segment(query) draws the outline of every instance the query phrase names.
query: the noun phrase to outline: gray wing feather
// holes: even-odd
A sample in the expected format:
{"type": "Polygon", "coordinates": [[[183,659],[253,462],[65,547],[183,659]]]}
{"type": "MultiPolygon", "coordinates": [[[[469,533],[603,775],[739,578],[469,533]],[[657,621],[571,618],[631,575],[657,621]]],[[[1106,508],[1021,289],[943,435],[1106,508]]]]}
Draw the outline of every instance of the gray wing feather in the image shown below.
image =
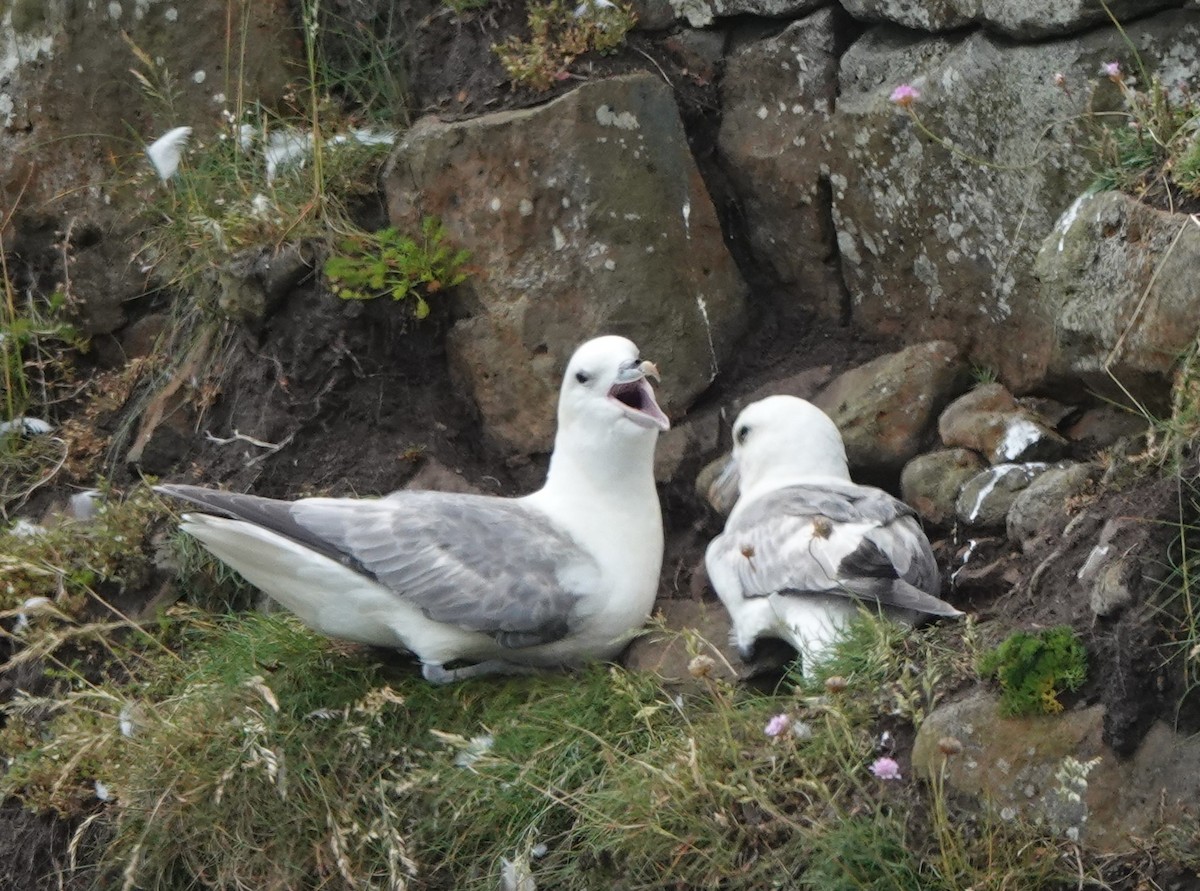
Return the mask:
{"type": "Polygon", "coordinates": [[[305,499],[289,502],[183,486],[162,486],[160,491],[193,502],[206,510],[265,526],[371,577],[434,620],[491,635],[504,647],[525,647],[565,637],[577,602],[598,591],[601,571],[593,559],[543,515],[511,499],[437,492],[399,492],[382,499],[305,499]]]}
{"type": "Polygon", "coordinates": [[[933,553],[910,508],[884,491],[850,483],[815,486],[790,486],[757,499],[736,517],[714,543],[714,557],[735,569],[744,597],[766,597],[774,595],[837,594],[891,607],[938,615],[957,615],[958,610],[938,598],[940,579],[933,553]]]}

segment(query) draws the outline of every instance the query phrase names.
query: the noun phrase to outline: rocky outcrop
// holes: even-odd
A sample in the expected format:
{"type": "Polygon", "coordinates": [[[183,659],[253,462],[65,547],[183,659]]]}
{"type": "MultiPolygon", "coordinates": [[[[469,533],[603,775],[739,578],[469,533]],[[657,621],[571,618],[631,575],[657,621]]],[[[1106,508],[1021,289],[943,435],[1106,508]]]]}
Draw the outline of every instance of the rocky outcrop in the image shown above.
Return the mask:
{"type": "Polygon", "coordinates": [[[1062,456],[1066,449],[1066,440],[1052,429],[1038,414],[1021,406],[1002,384],[992,383],[978,386],[949,405],[938,420],[938,430],[944,445],[971,448],[984,455],[991,464],[1053,460],[1062,456]]]}
{"type": "MultiPolygon", "coordinates": [[[[1018,45],[978,32],[963,37],[921,38],[883,26],[866,33],[841,57],[839,105],[827,133],[835,224],[854,320],[872,330],[912,340],[952,338],[978,363],[991,367],[1017,393],[1043,380],[1055,350],[1051,313],[1046,312],[1032,273],[1033,259],[1047,233],[1092,177],[1077,143],[1078,123],[1047,128],[1049,121],[1077,121],[1100,63],[1113,54],[1112,32],[1104,30],[1035,45],[1018,45]],[[920,122],[887,100],[899,83],[910,83],[921,91],[913,110],[920,122]],[[1071,94],[1054,83],[1060,72],[1071,94]]],[[[1147,65],[1175,77],[1200,37],[1200,16],[1178,10],[1133,23],[1127,29],[1147,65]]]]}
{"type": "Polygon", "coordinates": [[[724,113],[718,138],[721,157],[741,201],[747,235],[756,257],[769,266],[778,280],[793,287],[804,303],[827,316],[838,318],[843,312],[843,291],[829,206],[828,178],[823,173],[827,149],[819,137],[833,112],[837,88],[837,59],[841,50],[839,34],[844,16],[836,7],[828,7],[792,24],[775,37],[746,43],[729,56],[721,86],[724,113]]]}
{"type": "Polygon", "coordinates": [[[946,449],[919,455],[905,465],[900,480],[902,498],[918,512],[923,519],[936,525],[950,524],[956,516],[955,507],[958,496],[963,486],[983,469],[983,462],[975,453],[967,449],[946,449]]]}
{"type": "Polygon", "coordinates": [[[771,18],[782,18],[795,17],[825,4],[827,0],[668,0],[677,16],[686,20],[691,27],[700,28],[709,26],[719,17],[742,15],[754,15],[771,18]]]}
{"type": "Polygon", "coordinates": [[[1080,197],[1064,214],[1042,245],[1034,270],[1041,283],[1041,298],[1054,320],[1049,372],[1057,377],[1079,382],[1119,399],[1130,395],[1159,406],[1165,394],[1162,384],[1179,358],[1196,339],[1200,304],[1200,227],[1193,216],[1162,212],[1115,191],[1080,197]]]}
{"type": "Polygon", "coordinates": [[[245,5],[236,24],[254,37],[244,41],[225,29],[229,8],[225,0],[172,3],[161,0],[141,0],[135,3],[77,3],[49,0],[43,3],[0,4],[0,194],[20,195],[20,209],[29,213],[67,214],[88,207],[95,212],[102,193],[120,202],[123,193],[113,187],[113,161],[133,156],[140,165],[140,146],[129,138],[131,131],[148,143],[173,126],[194,125],[198,137],[216,128],[220,111],[242,96],[271,108],[283,94],[298,52],[298,40],[287,2],[270,0],[245,5]],[[169,77],[170,102],[147,97],[129,69],[140,69],[160,91],[169,77]],[[123,40],[122,33],[157,63],[157,71],[147,72],[123,40]],[[230,40],[239,56],[229,58],[230,40]]]}
{"type": "Polygon", "coordinates": [[[591,83],[545,106],[446,124],[427,119],[405,134],[385,178],[392,222],[411,227],[426,213],[440,217],[455,243],[469,251],[475,273],[460,290],[464,293],[447,343],[453,367],[478,406],[490,435],[507,450],[526,453],[550,448],[559,373],[575,344],[600,332],[629,335],[663,370],[663,408],[677,417],[718,374],[742,328],[745,287],[723,241],[713,206],[688,147],[670,89],[658,77],[636,75],[591,83]]]}
{"type": "Polygon", "coordinates": [[[895,474],[919,451],[922,441],[933,426],[938,413],[962,386],[966,370],[953,343],[936,340],[887,355],[841,374],[812,400],[831,417],[842,432],[850,465],[895,474]]]}
{"type": "Polygon", "coordinates": [[[1001,718],[995,696],[979,690],[965,699],[936,709],[921,726],[912,753],[914,772],[927,778],[943,773],[949,790],[976,796],[1005,821],[1019,817],[1046,822],[1066,837],[1087,843],[1093,850],[1109,852],[1128,851],[1162,825],[1183,818],[1200,796],[1200,743],[1177,734],[1166,724],[1156,723],[1130,758],[1121,758],[1103,743],[1104,706],[1098,706],[1048,717],[1001,718]],[[939,750],[938,740],[951,736],[963,745],[960,753],[948,757],[939,750]]]}
{"type": "MultiPolygon", "coordinates": [[[[909,0],[841,0],[843,6],[855,16],[868,21],[885,21],[922,31],[946,31],[977,24],[1019,40],[1030,40],[1076,32],[1109,19],[1103,7],[1088,0],[1058,0],[1052,4],[1033,0],[934,0],[930,2],[913,2],[909,0]]],[[[1114,0],[1107,5],[1118,20],[1126,21],[1132,17],[1176,5],[1172,0],[1114,0]]]]}

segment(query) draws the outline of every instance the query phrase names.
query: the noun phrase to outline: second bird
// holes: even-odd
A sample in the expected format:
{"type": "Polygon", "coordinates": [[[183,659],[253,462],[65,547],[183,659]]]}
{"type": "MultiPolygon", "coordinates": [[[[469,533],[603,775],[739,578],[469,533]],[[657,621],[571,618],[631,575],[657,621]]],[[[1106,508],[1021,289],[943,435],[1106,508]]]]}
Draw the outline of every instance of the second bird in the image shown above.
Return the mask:
{"type": "Polygon", "coordinates": [[[851,481],[843,439],[833,421],[812,403],[790,396],[772,396],[745,407],[733,425],[734,447],[730,463],[713,488],[738,488],[738,497],[722,533],[709,544],[705,562],[711,583],[733,620],[733,640],[744,660],[751,659],[756,640],[769,636],[787,641],[800,652],[805,670],[824,656],[847,623],[864,607],[912,625],[929,616],[958,616],[960,611],[938,597],[941,582],[933,553],[912,508],[882,490],[851,481]]]}

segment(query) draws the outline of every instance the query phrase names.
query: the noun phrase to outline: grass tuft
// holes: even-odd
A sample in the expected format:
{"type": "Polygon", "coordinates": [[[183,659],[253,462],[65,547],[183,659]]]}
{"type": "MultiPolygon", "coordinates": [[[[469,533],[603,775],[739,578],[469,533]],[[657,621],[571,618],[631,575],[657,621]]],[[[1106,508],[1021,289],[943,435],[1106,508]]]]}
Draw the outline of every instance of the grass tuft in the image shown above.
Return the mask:
{"type": "Polygon", "coordinates": [[[871,776],[879,719],[873,685],[895,686],[903,663],[936,661],[943,644],[911,631],[892,660],[880,658],[881,641],[896,640],[894,629],[868,618],[834,657],[848,680],[824,693],[793,684],[769,695],[704,677],[686,692],[665,690],[653,678],[599,665],[572,675],[470,682],[446,688],[427,685],[413,669],[382,666],[370,651],[323,640],[283,614],[215,618],[177,606],[155,632],[171,649],[125,646],[123,678],[63,672],[56,694],[12,701],[0,745],[11,764],[0,790],[38,808],[104,820],[110,840],[95,880],[104,888],[356,887],[494,889],[502,861],[526,863],[541,888],[580,889],[827,887],[963,888],[1033,887],[1057,867],[1053,857],[1030,858],[1031,847],[993,829],[964,831],[946,805],[933,809],[952,828],[944,833],[913,831],[930,807],[928,786],[871,776]],[[780,711],[788,715],[788,732],[768,737],[764,727],[780,711]]]}

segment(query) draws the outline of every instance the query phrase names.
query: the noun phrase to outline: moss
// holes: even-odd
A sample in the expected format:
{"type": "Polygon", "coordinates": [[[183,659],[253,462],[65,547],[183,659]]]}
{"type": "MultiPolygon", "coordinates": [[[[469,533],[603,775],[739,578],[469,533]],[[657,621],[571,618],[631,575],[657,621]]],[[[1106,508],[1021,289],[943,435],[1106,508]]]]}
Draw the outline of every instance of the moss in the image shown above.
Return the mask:
{"type": "Polygon", "coordinates": [[[986,678],[997,677],[1002,687],[1001,708],[1005,715],[1011,716],[1058,713],[1063,708],[1058,698],[1061,692],[1077,690],[1085,681],[1087,670],[1086,650],[1070,626],[1059,626],[1036,633],[1016,632],[979,661],[979,672],[986,678]]]}

